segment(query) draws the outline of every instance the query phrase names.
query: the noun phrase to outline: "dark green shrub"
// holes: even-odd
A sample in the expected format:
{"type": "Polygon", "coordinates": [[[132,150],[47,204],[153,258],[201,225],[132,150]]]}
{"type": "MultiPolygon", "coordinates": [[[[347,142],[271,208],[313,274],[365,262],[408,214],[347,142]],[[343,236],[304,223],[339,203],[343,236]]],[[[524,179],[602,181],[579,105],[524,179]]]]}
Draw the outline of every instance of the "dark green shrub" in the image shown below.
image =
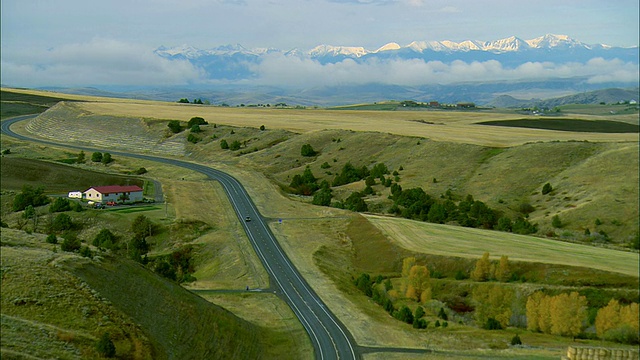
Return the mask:
{"type": "Polygon", "coordinates": [[[94,152],[92,155],[91,160],[93,162],[101,162],[102,160],[102,153],[98,152],[94,152]]]}
{"type": "Polygon", "coordinates": [[[498,330],[502,329],[502,326],[499,321],[492,317],[489,317],[486,322],[483,326],[484,329],[489,330],[498,330]]]}
{"type": "Polygon", "coordinates": [[[68,233],[63,236],[63,241],[61,244],[61,248],[63,251],[70,252],[74,252],[79,250],[81,246],[81,242],[80,241],[75,234],[72,234],[68,233]]]}
{"type": "Polygon", "coordinates": [[[542,189],[542,195],[546,195],[550,193],[553,189],[552,185],[549,183],[545,183],[542,189]]]}
{"type": "Polygon", "coordinates": [[[57,244],[58,242],[57,236],[54,234],[49,234],[46,239],[46,242],[52,244],[57,244]]]}
{"type": "Polygon", "coordinates": [[[236,151],[240,149],[242,144],[239,141],[235,140],[229,145],[229,149],[233,151],[236,151]]]}
{"type": "Polygon", "coordinates": [[[176,120],[172,120],[168,122],[168,127],[172,133],[180,133],[182,130],[182,126],[180,125],[180,121],[176,120]]]}
{"type": "Polygon", "coordinates": [[[71,205],[69,199],[62,197],[57,197],[50,206],[49,208],[49,212],[51,213],[69,211],[71,210],[71,205]]]}
{"type": "Polygon", "coordinates": [[[229,147],[228,142],[224,139],[223,138],[220,142],[220,147],[225,150],[229,149],[229,147]]]}
{"type": "Polygon", "coordinates": [[[445,311],[443,307],[441,307],[438,314],[438,317],[443,320],[448,320],[448,316],[445,311]]]}
{"type": "Polygon", "coordinates": [[[96,349],[99,354],[104,357],[110,358],[115,357],[116,353],[116,348],[110,337],[110,334],[106,331],[96,343],[96,349]]]}
{"type": "Polygon", "coordinates": [[[201,117],[193,117],[188,121],[188,125],[186,125],[190,128],[192,128],[197,125],[205,125],[209,123],[206,121],[201,117]]]}
{"type": "Polygon", "coordinates": [[[198,143],[201,139],[200,138],[196,136],[191,133],[187,136],[187,141],[188,141],[194,144],[198,143]]]}
{"type": "Polygon", "coordinates": [[[522,342],[518,334],[515,334],[511,340],[510,344],[513,346],[518,345],[522,345],[522,342]]]}
{"type": "Polygon", "coordinates": [[[73,223],[71,217],[68,215],[64,213],[59,213],[54,219],[51,225],[52,230],[55,231],[62,231],[69,230],[73,227],[73,223]]]}
{"type": "Polygon", "coordinates": [[[307,157],[313,157],[313,156],[317,155],[317,153],[310,144],[303,144],[301,148],[301,155],[307,157]]]}

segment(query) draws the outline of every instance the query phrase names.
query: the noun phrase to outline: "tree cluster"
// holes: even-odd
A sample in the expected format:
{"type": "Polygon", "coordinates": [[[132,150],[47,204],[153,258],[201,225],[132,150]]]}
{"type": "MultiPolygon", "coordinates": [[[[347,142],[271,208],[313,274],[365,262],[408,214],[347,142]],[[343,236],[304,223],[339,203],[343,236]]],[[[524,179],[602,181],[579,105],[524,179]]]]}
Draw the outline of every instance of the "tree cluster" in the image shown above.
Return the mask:
{"type": "Polygon", "coordinates": [[[113,162],[113,160],[111,154],[106,152],[104,153],[99,152],[95,152],[92,154],[91,161],[94,162],[100,162],[104,164],[108,164],[112,162],[113,162]]]}
{"type": "Polygon", "coordinates": [[[483,282],[481,281],[496,280],[502,282],[509,282],[512,278],[508,257],[504,255],[501,257],[497,265],[489,260],[489,253],[485,252],[482,257],[482,258],[477,261],[473,271],[470,273],[471,280],[483,282]]]}
{"type": "Polygon", "coordinates": [[[638,303],[632,303],[625,305],[612,298],[606,306],[598,310],[595,322],[596,332],[599,338],[607,340],[630,344],[640,344],[639,333],[639,322],[640,316],[638,303]]]}
{"type": "Polygon", "coordinates": [[[476,321],[481,327],[491,330],[504,328],[508,326],[512,313],[512,299],[514,295],[512,290],[503,286],[484,284],[474,288],[472,292],[472,298],[475,305],[475,317],[476,321]]]}
{"type": "Polygon", "coordinates": [[[456,223],[462,226],[476,228],[493,229],[521,234],[529,234],[537,232],[537,226],[520,217],[513,221],[507,217],[503,216],[496,210],[492,209],[483,202],[474,199],[472,195],[468,195],[456,204],[450,195],[444,199],[438,199],[426,194],[422,188],[415,188],[404,190],[399,184],[395,183],[391,185],[391,199],[395,202],[390,211],[405,218],[436,223],[456,223]]]}
{"type": "Polygon", "coordinates": [[[527,325],[527,329],[533,331],[538,331],[543,333],[563,336],[574,337],[578,335],[582,332],[584,323],[587,316],[587,299],[576,292],[564,293],[554,296],[545,295],[541,292],[536,292],[527,299],[526,307],[527,325]]]}
{"type": "Polygon", "coordinates": [[[28,185],[24,185],[21,192],[15,196],[12,206],[13,211],[20,211],[25,210],[26,207],[30,205],[34,207],[42,206],[48,204],[51,200],[44,193],[44,187],[39,187],[35,188],[28,185]]]}

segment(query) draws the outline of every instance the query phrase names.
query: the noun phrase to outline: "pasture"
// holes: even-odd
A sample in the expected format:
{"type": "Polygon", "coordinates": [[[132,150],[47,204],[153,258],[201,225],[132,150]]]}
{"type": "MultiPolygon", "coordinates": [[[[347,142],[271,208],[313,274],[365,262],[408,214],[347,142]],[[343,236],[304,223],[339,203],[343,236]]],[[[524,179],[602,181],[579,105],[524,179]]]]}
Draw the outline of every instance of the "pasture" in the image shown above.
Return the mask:
{"type": "Polygon", "coordinates": [[[391,240],[396,244],[414,252],[448,256],[465,257],[479,259],[484,252],[489,252],[493,259],[498,259],[503,255],[507,255],[510,260],[519,261],[548,263],[591,268],[620,273],[637,277],[640,271],[639,264],[639,256],[637,252],[627,252],[524,235],[446,225],[432,224],[403,219],[394,219],[380,216],[366,215],[367,219],[378,228],[391,240]]]}

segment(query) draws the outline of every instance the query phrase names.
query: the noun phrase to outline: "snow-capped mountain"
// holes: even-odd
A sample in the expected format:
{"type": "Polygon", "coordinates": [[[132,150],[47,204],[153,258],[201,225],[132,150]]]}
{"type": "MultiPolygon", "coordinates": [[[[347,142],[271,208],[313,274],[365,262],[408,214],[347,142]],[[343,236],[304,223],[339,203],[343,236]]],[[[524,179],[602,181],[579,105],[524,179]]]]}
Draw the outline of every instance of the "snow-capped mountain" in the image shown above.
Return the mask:
{"type": "Polygon", "coordinates": [[[571,63],[585,63],[594,58],[609,60],[617,59],[627,63],[638,64],[638,48],[620,48],[600,44],[588,45],[565,35],[548,34],[543,36],[527,40],[515,36],[491,41],[469,40],[458,42],[448,40],[436,41],[415,41],[403,46],[393,41],[376,49],[367,49],[361,46],[347,46],[319,45],[309,50],[292,49],[287,51],[271,48],[260,48],[248,49],[239,44],[219,46],[211,49],[201,50],[188,45],[182,45],[174,47],[160,47],[155,50],[156,55],[171,60],[185,60],[203,71],[210,80],[227,80],[256,79],[256,70],[263,61],[275,55],[285,58],[310,59],[322,65],[339,63],[349,58],[358,63],[363,63],[375,60],[379,61],[394,60],[421,60],[426,63],[436,61],[448,64],[456,60],[468,63],[496,60],[505,68],[515,68],[523,64],[532,62],[571,63]]]}

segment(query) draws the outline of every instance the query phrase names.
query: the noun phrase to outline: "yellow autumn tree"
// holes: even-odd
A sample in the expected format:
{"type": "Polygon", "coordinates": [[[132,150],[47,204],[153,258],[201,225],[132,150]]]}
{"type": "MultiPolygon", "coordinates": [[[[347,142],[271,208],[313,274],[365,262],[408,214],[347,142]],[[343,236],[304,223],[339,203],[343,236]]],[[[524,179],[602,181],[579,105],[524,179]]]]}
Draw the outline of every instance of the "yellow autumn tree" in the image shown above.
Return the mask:
{"type": "Polygon", "coordinates": [[[503,282],[506,282],[510,279],[511,275],[510,268],[507,255],[503,255],[500,259],[498,266],[495,271],[495,276],[496,280],[503,282]]]}
{"type": "Polygon", "coordinates": [[[539,308],[538,313],[538,325],[540,331],[547,334],[551,333],[552,324],[551,315],[551,297],[544,295],[540,300],[539,308]]]}
{"type": "Polygon", "coordinates": [[[512,313],[513,290],[499,285],[494,285],[484,284],[476,287],[472,292],[472,298],[475,305],[475,314],[476,322],[482,326],[486,324],[489,318],[493,318],[499,322],[503,328],[508,326],[512,313]]]}
{"type": "Polygon", "coordinates": [[[474,269],[471,273],[471,278],[475,281],[486,281],[490,278],[491,270],[491,262],[489,258],[489,253],[485,252],[482,257],[482,258],[477,261],[474,269]]]}
{"type": "Polygon", "coordinates": [[[587,302],[586,297],[579,295],[576,291],[569,294],[563,293],[550,298],[549,309],[551,324],[550,333],[556,335],[576,337],[582,330],[584,320],[587,314],[587,302]]]}
{"type": "Polygon", "coordinates": [[[636,334],[640,329],[640,322],[639,303],[632,303],[628,305],[621,307],[620,312],[620,320],[622,324],[628,325],[635,330],[636,334]]]}
{"type": "Polygon", "coordinates": [[[603,338],[606,332],[616,327],[620,324],[620,312],[621,306],[617,300],[611,299],[608,304],[608,305],[600,309],[597,314],[595,322],[596,332],[598,337],[603,338]]]}
{"type": "Polygon", "coordinates": [[[408,279],[410,272],[411,268],[415,265],[416,265],[416,261],[415,257],[408,257],[403,259],[402,274],[401,289],[400,289],[403,294],[407,292],[408,286],[408,279]]]}
{"type": "Polygon", "coordinates": [[[539,323],[540,313],[540,306],[542,298],[546,295],[540,292],[536,292],[528,297],[526,305],[527,329],[531,331],[539,331],[540,329],[539,323]]]}
{"type": "Polygon", "coordinates": [[[407,284],[406,297],[416,300],[418,302],[423,302],[429,298],[430,298],[430,275],[429,271],[426,266],[415,265],[410,268],[407,284]]]}

